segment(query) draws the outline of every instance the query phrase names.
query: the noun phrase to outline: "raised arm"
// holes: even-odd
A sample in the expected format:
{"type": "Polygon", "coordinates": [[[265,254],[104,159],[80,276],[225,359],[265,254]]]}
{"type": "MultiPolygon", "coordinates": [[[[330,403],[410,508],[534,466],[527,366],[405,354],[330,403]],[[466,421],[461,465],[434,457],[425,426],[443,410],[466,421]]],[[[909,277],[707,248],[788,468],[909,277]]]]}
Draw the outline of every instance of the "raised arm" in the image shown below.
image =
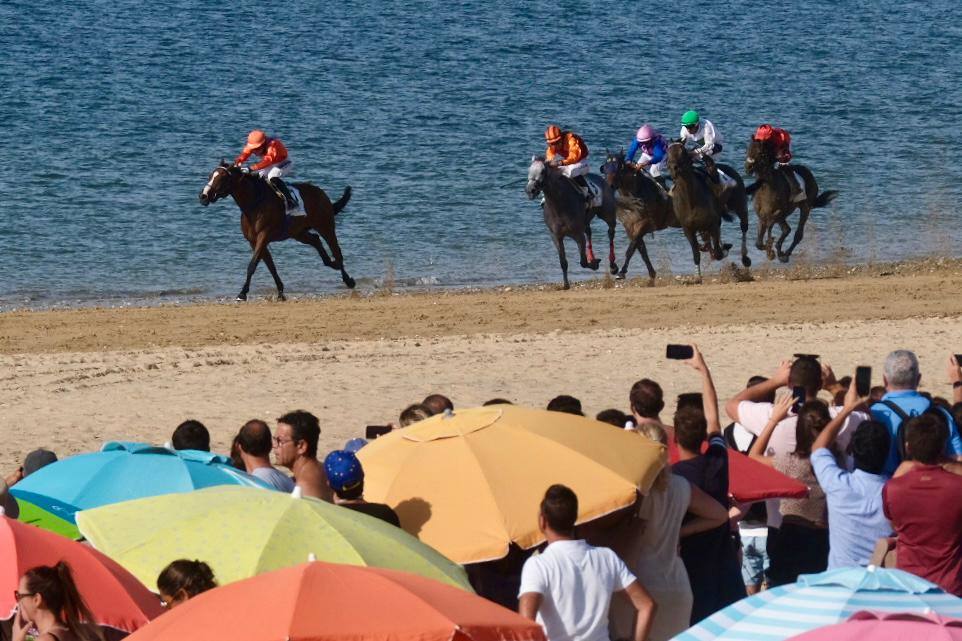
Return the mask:
{"type": "Polygon", "coordinates": [[[794,402],[794,397],[790,394],[783,394],[776,402],[773,407],[771,416],[764,428],[749,451],[749,456],[754,459],[764,463],[770,466],[774,466],[774,461],[772,457],[765,455],[772,434],[778,425],[788,414],[789,410],[794,402]]]}
{"type": "Polygon", "coordinates": [[[846,393],[843,407],[836,417],[831,420],[817,437],[812,446],[812,451],[824,448],[829,448],[835,440],[839,431],[845,423],[848,417],[852,412],[867,400],[858,397],[854,380],[853,380],[846,393]]]}
{"type": "Polygon", "coordinates": [[[719,416],[717,395],[710,371],[697,345],[691,344],[693,351],[693,356],[684,362],[700,373],[702,380],[702,388],[703,410],[706,418],[708,435],[720,433],[721,429],[719,416]]]}
{"type": "Polygon", "coordinates": [[[744,389],[726,403],[726,412],[732,420],[739,422],[738,409],[739,404],[744,401],[757,402],[764,399],[780,388],[788,384],[789,374],[791,367],[791,361],[786,360],[781,362],[775,374],[767,380],[756,385],[751,386],[744,389]]]}

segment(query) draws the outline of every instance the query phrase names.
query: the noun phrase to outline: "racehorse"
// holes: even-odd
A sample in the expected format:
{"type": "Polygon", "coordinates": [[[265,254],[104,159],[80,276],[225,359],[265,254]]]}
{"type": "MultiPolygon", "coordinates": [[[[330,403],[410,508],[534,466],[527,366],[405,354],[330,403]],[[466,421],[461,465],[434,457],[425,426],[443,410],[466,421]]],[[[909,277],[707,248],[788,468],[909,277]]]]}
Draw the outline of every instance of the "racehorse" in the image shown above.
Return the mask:
{"type": "Polygon", "coordinates": [[[787,263],[792,252],[802,239],[805,225],[812,209],[824,207],[837,197],[838,192],[833,189],[819,193],[817,183],[811,171],[806,166],[795,164],[776,168],[774,153],[769,143],[753,139],[749,142],[745,163],[745,172],[755,176],[756,181],[748,190],[753,192],[754,208],[759,220],[756,248],[765,251],[770,261],[777,257],[782,263],[787,263]],[[783,252],[782,246],[791,229],[786,219],[797,207],[801,213],[792,242],[787,250],[783,252]],[[796,201],[792,200],[790,181],[794,180],[793,172],[804,179],[804,195],[796,201]],[[773,226],[779,224],[781,233],[773,248],[773,226]]]}
{"type": "Polygon", "coordinates": [[[624,150],[617,153],[608,153],[601,170],[608,183],[616,192],[617,214],[630,240],[623,264],[616,278],[624,280],[631,257],[637,249],[645,263],[652,282],[656,278],[656,273],[649,258],[644,238],[646,234],[672,227],[677,228],[681,226],[674,213],[670,196],[666,190],[660,185],[646,171],[635,171],[626,165],[624,150]]]}
{"type": "Polygon", "coordinates": [[[698,243],[698,234],[702,235],[712,257],[717,261],[725,257],[726,251],[722,246],[720,236],[721,219],[734,220],[718,200],[707,176],[695,169],[691,156],[682,143],[675,142],[668,146],[668,166],[674,183],[671,191],[673,210],[691,247],[694,261],[701,279],[700,258],[701,249],[698,243]]]}
{"type": "Polygon", "coordinates": [[[617,272],[614,251],[614,240],[616,219],[614,193],[604,180],[594,174],[585,177],[602,190],[602,203],[600,207],[589,208],[582,193],[574,183],[557,169],[549,165],[543,157],[535,156],[530,164],[525,192],[531,200],[543,193],[545,200],[543,204],[543,216],[558,252],[560,265],[562,269],[564,289],[569,289],[568,264],[564,248],[564,237],[574,238],[578,247],[581,267],[597,270],[600,262],[594,255],[591,245],[590,219],[597,215],[608,224],[609,248],[609,266],[612,274],[617,272]]]}
{"type": "Polygon", "coordinates": [[[339,199],[333,204],[323,190],[309,183],[293,183],[301,195],[306,216],[287,216],[286,205],[264,179],[239,167],[231,165],[222,160],[219,166],[214,169],[199,196],[200,203],[205,206],[229,195],[233,197],[241,212],[241,230],[253,249],[247,269],[245,282],[236,299],[241,301],[247,300],[252,277],[259,262],[264,260],[276,284],[278,300],[284,300],[284,285],[278,275],[268,244],[292,238],[315,248],[325,266],[340,271],[343,282],[349,288],[355,288],[355,282],[344,269],[343,258],[335,233],[335,216],[344,208],[351,196],[351,189],[348,185],[339,199]],[[333,261],[328,255],[321,241],[322,236],[327,243],[333,256],[333,261]]]}

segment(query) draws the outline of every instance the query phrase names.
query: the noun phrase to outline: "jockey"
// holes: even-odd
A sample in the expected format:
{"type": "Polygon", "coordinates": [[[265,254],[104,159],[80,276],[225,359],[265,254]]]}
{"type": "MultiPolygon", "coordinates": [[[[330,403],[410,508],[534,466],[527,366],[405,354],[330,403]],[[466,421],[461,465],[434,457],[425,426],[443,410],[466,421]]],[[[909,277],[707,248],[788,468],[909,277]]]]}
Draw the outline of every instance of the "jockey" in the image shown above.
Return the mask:
{"type": "Polygon", "coordinates": [[[287,186],[280,178],[290,172],[292,163],[288,156],[287,149],[279,139],[268,137],[262,130],[252,130],[248,136],[247,143],[240,154],[235,160],[234,164],[239,166],[246,161],[252,154],[261,157],[260,161],[250,167],[250,170],[264,178],[286,204],[288,210],[296,208],[297,204],[287,186]]]}
{"type": "Polygon", "coordinates": [[[787,164],[792,160],[792,155],[790,150],[791,138],[789,132],[783,129],[771,126],[770,124],[764,124],[759,126],[753,136],[754,139],[760,141],[768,141],[774,153],[777,163],[782,164],[787,164]]]}
{"type": "Polygon", "coordinates": [[[704,143],[694,150],[697,155],[713,157],[722,151],[722,137],[717,132],[712,122],[706,119],[700,119],[699,114],[693,110],[689,110],[682,115],[681,122],[680,138],[683,144],[689,141],[704,143]]]}
{"type": "Polygon", "coordinates": [[[629,147],[626,157],[627,163],[632,164],[638,169],[647,169],[652,177],[657,178],[667,175],[667,155],[668,141],[649,124],[645,124],[637,131],[636,136],[629,147]],[[643,153],[635,163],[635,156],[639,150],[643,153]]]}
{"type": "Polygon", "coordinates": [[[758,141],[767,142],[775,157],[777,169],[784,167],[786,171],[790,172],[792,179],[788,180],[790,188],[792,201],[805,200],[804,179],[788,166],[792,158],[792,154],[790,149],[791,137],[788,131],[766,123],[759,126],[753,135],[753,139],[758,141]]]}
{"type": "Polygon", "coordinates": [[[587,200],[591,200],[591,193],[585,176],[589,171],[589,166],[587,160],[589,153],[588,147],[582,138],[574,132],[561,130],[558,126],[553,124],[548,126],[545,132],[545,137],[548,145],[545,156],[548,164],[559,168],[562,174],[571,179],[583,192],[587,200]]]}

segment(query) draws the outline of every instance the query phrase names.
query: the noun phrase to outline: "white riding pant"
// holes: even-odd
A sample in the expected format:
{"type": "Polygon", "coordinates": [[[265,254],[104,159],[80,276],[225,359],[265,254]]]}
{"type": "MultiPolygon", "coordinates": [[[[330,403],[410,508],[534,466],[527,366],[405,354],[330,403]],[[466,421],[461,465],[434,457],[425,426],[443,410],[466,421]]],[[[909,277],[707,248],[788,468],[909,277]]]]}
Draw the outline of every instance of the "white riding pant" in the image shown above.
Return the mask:
{"type": "Polygon", "coordinates": [[[285,159],[285,160],[274,165],[257,170],[253,172],[268,180],[275,178],[280,178],[285,176],[290,173],[292,167],[292,163],[290,159],[285,159]]]}
{"type": "Polygon", "coordinates": [[[669,176],[669,171],[667,165],[667,159],[661,162],[656,164],[652,164],[647,167],[647,170],[652,177],[669,176]]]}
{"type": "Polygon", "coordinates": [[[589,165],[587,159],[572,164],[560,166],[559,169],[563,175],[572,178],[579,176],[583,176],[589,173],[589,165]]]}

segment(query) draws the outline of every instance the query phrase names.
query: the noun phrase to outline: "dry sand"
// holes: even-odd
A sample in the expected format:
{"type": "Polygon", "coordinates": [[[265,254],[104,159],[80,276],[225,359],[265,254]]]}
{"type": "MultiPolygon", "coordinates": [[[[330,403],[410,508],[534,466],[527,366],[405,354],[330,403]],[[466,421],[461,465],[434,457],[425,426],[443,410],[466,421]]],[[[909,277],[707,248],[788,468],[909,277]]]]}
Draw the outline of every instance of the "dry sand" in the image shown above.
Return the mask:
{"type": "Polygon", "coordinates": [[[289,409],[306,408],[321,417],[325,450],[363,433],[364,425],[391,422],[404,406],[434,391],[449,394],[459,406],[472,406],[496,395],[537,407],[561,392],[578,396],[591,414],[609,407],[624,408],[630,383],[645,375],[661,382],[669,395],[698,389],[696,377],[685,365],[664,360],[664,345],[670,342],[697,342],[705,353],[723,399],[737,392],[751,374],[770,372],[781,358],[796,352],[818,353],[842,375],[861,363],[873,366],[878,384],[885,353],[898,346],[913,349],[920,355],[926,388],[948,396],[944,365],[949,353],[962,352],[962,262],[941,260],[890,266],[766,272],[756,282],[741,282],[725,272],[704,285],[689,286],[673,280],[648,288],[639,280],[616,286],[604,279],[564,292],[550,286],[467,292],[349,295],[283,303],[209,304],[174,307],[0,313],[0,469],[9,470],[32,447],[47,446],[62,455],[96,448],[109,439],[166,442],[175,424],[188,417],[200,418],[211,430],[216,448],[224,452],[237,428],[252,416],[272,420],[289,409]]]}

